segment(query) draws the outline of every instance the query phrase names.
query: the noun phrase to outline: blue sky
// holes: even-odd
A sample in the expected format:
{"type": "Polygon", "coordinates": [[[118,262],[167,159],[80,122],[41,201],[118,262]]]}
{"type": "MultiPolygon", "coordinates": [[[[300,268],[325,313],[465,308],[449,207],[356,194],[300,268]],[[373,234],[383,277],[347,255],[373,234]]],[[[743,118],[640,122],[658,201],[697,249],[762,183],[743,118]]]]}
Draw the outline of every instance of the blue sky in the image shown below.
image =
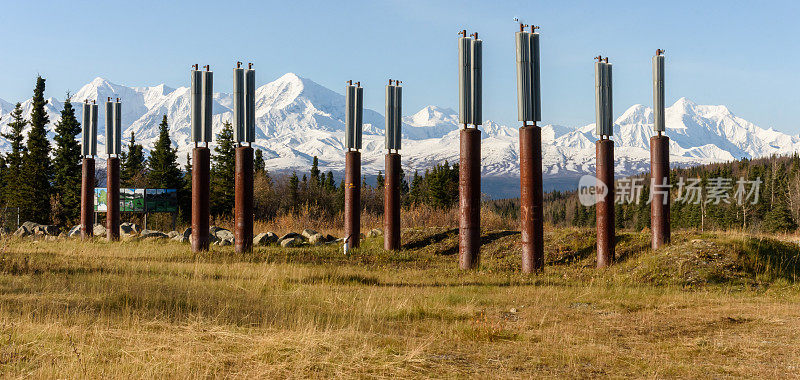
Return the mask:
{"type": "Polygon", "coordinates": [[[3,37],[0,58],[0,98],[12,102],[30,97],[36,74],[47,77],[47,95],[62,98],[66,91],[75,91],[98,75],[128,86],[156,85],[187,86],[190,63],[210,64],[217,74],[215,90],[230,92],[230,71],[236,60],[255,62],[259,86],[292,71],[339,92],[348,78],[363,81],[367,106],[380,111],[384,101],[382,87],[390,77],[404,80],[404,110],[408,115],[429,104],[457,107],[456,39],[458,30],[478,31],[484,42],[484,117],[516,126],[515,80],[513,33],[515,16],[541,26],[543,122],[574,126],[589,124],[594,121],[592,57],[602,53],[614,63],[615,108],[617,115],[634,103],[651,104],[650,59],[657,47],[667,50],[667,100],[670,104],[684,95],[700,104],[725,104],[739,117],[792,134],[800,133],[800,121],[795,117],[800,103],[800,26],[800,3],[787,1],[758,2],[754,1],[506,1],[288,1],[270,2],[154,1],[38,1],[4,1],[0,7],[0,33],[3,37]]]}

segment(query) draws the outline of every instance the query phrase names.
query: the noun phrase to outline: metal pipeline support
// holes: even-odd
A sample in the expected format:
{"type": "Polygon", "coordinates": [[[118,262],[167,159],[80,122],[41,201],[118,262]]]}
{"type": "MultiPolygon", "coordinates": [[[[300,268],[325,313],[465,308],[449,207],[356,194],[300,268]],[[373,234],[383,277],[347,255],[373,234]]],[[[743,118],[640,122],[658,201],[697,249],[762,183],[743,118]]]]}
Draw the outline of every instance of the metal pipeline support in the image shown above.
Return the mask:
{"type": "Polygon", "coordinates": [[[479,263],[480,247],[480,218],[481,166],[480,162],[481,154],[481,131],[476,128],[465,128],[460,130],[460,155],[459,178],[459,197],[460,209],[459,232],[459,269],[466,270],[477,267],[479,263]]]}
{"type": "Polygon", "coordinates": [[[210,195],[210,150],[206,147],[196,147],[193,149],[192,166],[192,230],[191,241],[192,251],[196,253],[209,250],[209,223],[210,213],[209,209],[210,195]]]}
{"type": "Polygon", "coordinates": [[[253,177],[254,173],[253,164],[253,149],[248,146],[241,146],[236,148],[235,153],[235,249],[236,253],[246,253],[252,251],[253,238],[254,208],[254,198],[253,177]]]}
{"type": "Polygon", "coordinates": [[[85,157],[82,161],[82,175],[80,216],[81,222],[81,235],[82,239],[88,239],[93,236],[94,218],[94,196],[95,174],[95,159],[90,157],[85,157]]]}
{"type": "Polygon", "coordinates": [[[106,219],[107,241],[118,241],[120,237],[120,161],[119,157],[113,157],[109,156],[107,160],[107,208],[106,219]]]}
{"type": "Polygon", "coordinates": [[[520,143],[520,174],[521,196],[520,214],[521,224],[522,261],[522,272],[527,273],[542,271],[544,267],[543,211],[542,164],[541,137],[541,127],[535,126],[524,126],[519,129],[520,143]]]}
{"type": "Polygon", "coordinates": [[[345,204],[344,206],[345,238],[349,248],[358,248],[360,244],[360,216],[361,206],[360,202],[361,188],[361,154],[357,151],[346,151],[345,184],[345,204]]]}
{"type": "Polygon", "coordinates": [[[401,156],[397,153],[388,153],[385,157],[385,177],[384,200],[384,250],[396,250],[400,249],[401,241],[400,218],[400,182],[401,156]]]}
{"type": "Polygon", "coordinates": [[[669,185],[669,137],[660,134],[650,138],[651,152],[651,192],[652,196],[651,209],[651,217],[652,249],[655,250],[670,243],[670,200],[669,189],[662,185],[669,185]]]}
{"type": "Polygon", "coordinates": [[[601,139],[596,142],[596,177],[598,182],[596,191],[598,198],[596,205],[597,268],[603,268],[609,266],[613,261],[615,257],[614,249],[615,237],[614,214],[614,145],[612,140],[608,139],[601,139]],[[606,186],[607,191],[603,190],[606,186]]]}

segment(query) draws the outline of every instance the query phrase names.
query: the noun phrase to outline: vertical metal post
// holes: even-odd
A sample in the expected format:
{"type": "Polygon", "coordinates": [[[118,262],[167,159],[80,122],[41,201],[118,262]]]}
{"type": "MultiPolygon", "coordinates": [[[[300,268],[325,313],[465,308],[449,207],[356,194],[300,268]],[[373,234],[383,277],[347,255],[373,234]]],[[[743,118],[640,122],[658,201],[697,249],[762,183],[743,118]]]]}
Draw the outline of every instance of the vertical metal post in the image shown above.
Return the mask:
{"type": "Polygon", "coordinates": [[[94,205],[95,166],[95,160],[91,157],[84,157],[82,163],[82,175],[81,198],[81,211],[80,215],[81,221],[81,235],[82,239],[87,239],[93,237],[94,217],[93,211],[94,205]]]}
{"type": "Polygon", "coordinates": [[[191,244],[193,253],[209,250],[209,206],[210,196],[209,192],[210,180],[210,151],[208,147],[196,147],[193,149],[192,166],[192,231],[191,244]]]}
{"type": "Polygon", "coordinates": [[[345,179],[345,203],[344,207],[345,229],[345,236],[346,242],[350,248],[358,248],[360,244],[360,216],[361,206],[360,202],[361,184],[361,154],[357,151],[347,151],[346,156],[345,179]]]}
{"type": "Polygon", "coordinates": [[[668,188],[662,185],[669,185],[669,137],[659,134],[650,138],[651,151],[651,191],[653,195],[651,205],[651,217],[652,249],[657,249],[664,245],[669,244],[670,240],[670,197],[668,188]]]}
{"type": "Polygon", "coordinates": [[[253,149],[248,146],[241,146],[236,148],[235,155],[235,251],[238,253],[246,253],[252,251],[253,236],[253,221],[254,217],[253,206],[253,149]]]}
{"type": "Polygon", "coordinates": [[[480,165],[481,151],[481,131],[477,128],[465,128],[460,130],[459,202],[460,206],[459,233],[459,267],[464,270],[475,268],[479,264],[480,238],[480,195],[481,169],[480,165]]]}
{"type": "Polygon", "coordinates": [[[120,234],[120,183],[120,161],[118,157],[113,157],[109,156],[107,160],[107,210],[106,217],[107,241],[115,241],[119,240],[120,234]]]}
{"type": "Polygon", "coordinates": [[[612,140],[602,138],[596,142],[596,176],[598,183],[597,193],[598,199],[596,206],[597,268],[603,268],[611,265],[615,257],[614,246],[615,235],[614,216],[614,145],[612,140]],[[603,186],[607,187],[607,192],[603,190],[603,186]]]}
{"type": "Polygon", "coordinates": [[[522,272],[531,273],[543,270],[544,264],[543,217],[542,159],[541,152],[541,128],[533,124],[533,126],[524,126],[519,129],[520,143],[520,173],[521,195],[520,217],[521,221],[522,260],[522,272]]]}
{"type": "Polygon", "coordinates": [[[384,200],[384,250],[399,250],[401,243],[400,216],[400,184],[401,156],[397,153],[389,153],[385,157],[385,177],[384,200]]]}

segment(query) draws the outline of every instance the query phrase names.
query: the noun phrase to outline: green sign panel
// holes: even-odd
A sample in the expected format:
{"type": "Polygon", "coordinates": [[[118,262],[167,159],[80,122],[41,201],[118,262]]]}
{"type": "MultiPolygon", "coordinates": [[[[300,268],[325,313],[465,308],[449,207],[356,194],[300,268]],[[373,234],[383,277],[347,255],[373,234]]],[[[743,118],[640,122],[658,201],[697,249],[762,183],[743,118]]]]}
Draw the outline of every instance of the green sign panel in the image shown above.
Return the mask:
{"type": "MultiPolygon", "coordinates": [[[[152,189],[120,188],[120,211],[141,213],[148,212],[177,212],[177,193],[176,189],[152,189]]],[[[95,188],[94,210],[97,212],[107,212],[107,188],[95,188]]]]}

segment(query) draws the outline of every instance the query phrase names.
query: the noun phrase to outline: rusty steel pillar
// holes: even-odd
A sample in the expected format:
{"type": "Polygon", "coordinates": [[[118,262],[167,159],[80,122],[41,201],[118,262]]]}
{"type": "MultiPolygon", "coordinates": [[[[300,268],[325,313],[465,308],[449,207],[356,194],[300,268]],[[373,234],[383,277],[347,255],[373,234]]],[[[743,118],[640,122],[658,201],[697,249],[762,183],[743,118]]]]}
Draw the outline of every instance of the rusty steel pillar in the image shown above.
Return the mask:
{"type": "Polygon", "coordinates": [[[650,138],[651,152],[651,192],[652,196],[651,209],[651,218],[652,248],[653,250],[670,243],[670,197],[668,189],[660,186],[669,184],[669,137],[660,134],[650,138]],[[665,190],[666,194],[660,193],[665,190]]]}
{"type": "Polygon", "coordinates": [[[480,163],[481,153],[481,131],[476,128],[465,128],[460,130],[459,196],[460,211],[459,230],[459,267],[463,270],[471,269],[478,266],[480,253],[480,219],[481,167],[480,163]]]}
{"type": "Polygon", "coordinates": [[[359,151],[347,151],[346,156],[345,179],[345,203],[344,208],[345,236],[346,242],[350,248],[358,248],[360,244],[360,217],[361,205],[360,201],[361,189],[361,156],[359,151]]]}
{"type": "Polygon", "coordinates": [[[523,126],[519,129],[520,145],[520,175],[521,197],[520,213],[522,250],[522,272],[527,273],[533,273],[543,270],[544,265],[543,214],[542,161],[541,140],[541,127],[535,126],[523,126]]]}
{"type": "Polygon", "coordinates": [[[400,184],[401,156],[397,153],[388,153],[385,157],[385,177],[384,200],[384,250],[396,250],[400,249],[401,241],[400,218],[400,184]]]}
{"type": "Polygon", "coordinates": [[[248,146],[241,146],[236,148],[235,156],[235,251],[238,253],[252,252],[254,215],[253,204],[253,177],[254,173],[253,162],[253,149],[248,146]]]}
{"type": "Polygon", "coordinates": [[[596,205],[597,261],[597,268],[603,268],[609,266],[613,261],[615,257],[614,248],[615,239],[614,212],[614,145],[612,140],[606,139],[601,139],[596,142],[596,177],[598,182],[597,191],[598,201],[596,205]]]}
{"type": "Polygon", "coordinates": [[[95,175],[95,162],[94,158],[87,157],[82,159],[82,174],[81,197],[81,207],[80,211],[81,227],[81,235],[82,239],[87,239],[93,237],[94,219],[94,197],[95,175]]]}
{"type": "Polygon", "coordinates": [[[107,241],[118,241],[120,236],[120,176],[120,159],[117,157],[111,157],[109,156],[107,160],[107,208],[106,219],[107,241]]]}
{"type": "Polygon", "coordinates": [[[196,147],[193,149],[192,166],[192,222],[191,241],[192,251],[196,253],[209,250],[209,223],[210,213],[209,209],[210,195],[210,150],[206,147],[196,147]]]}

